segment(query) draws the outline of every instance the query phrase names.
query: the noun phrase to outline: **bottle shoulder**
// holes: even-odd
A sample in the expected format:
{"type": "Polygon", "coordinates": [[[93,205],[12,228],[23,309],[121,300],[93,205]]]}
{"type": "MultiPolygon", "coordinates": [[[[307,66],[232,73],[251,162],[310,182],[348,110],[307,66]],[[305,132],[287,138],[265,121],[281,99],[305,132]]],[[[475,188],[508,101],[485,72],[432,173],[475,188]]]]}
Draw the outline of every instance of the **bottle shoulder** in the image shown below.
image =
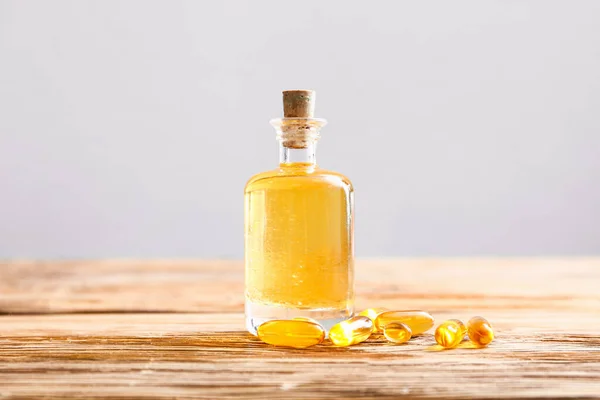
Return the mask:
{"type": "Polygon", "coordinates": [[[267,170],[269,171],[264,171],[253,175],[247,180],[246,184],[246,188],[250,186],[255,182],[270,178],[277,175],[277,170],[267,170]]]}
{"type": "Polygon", "coordinates": [[[300,169],[294,168],[279,168],[259,173],[252,176],[247,182],[245,186],[246,191],[250,190],[254,187],[276,181],[293,181],[297,184],[307,183],[312,185],[321,182],[328,185],[339,186],[344,186],[353,191],[352,183],[349,178],[338,172],[315,167],[316,168],[304,168],[300,169]]]}
{"type": "Polygon", "coordinates": [[[335,171],[323,169],[319,169],[319,176],[336,179],[341,183],[348,186],[352,187],[352,183],[350,179],[345,175],[341,173],[335,171]]]}

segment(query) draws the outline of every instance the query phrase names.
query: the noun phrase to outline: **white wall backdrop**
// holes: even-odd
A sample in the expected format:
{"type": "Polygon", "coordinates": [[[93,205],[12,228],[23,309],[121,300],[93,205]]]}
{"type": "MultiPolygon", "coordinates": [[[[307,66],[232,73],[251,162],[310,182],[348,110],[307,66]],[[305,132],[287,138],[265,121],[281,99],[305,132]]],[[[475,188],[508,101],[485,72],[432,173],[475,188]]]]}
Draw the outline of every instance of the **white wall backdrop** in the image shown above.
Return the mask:
{"type": "Polygon", "coordinates": [[[277,146],[269,119],[281,115],[281,90],[299,88],[317,89],[317,115],[329,119],[317,154],[320,165],[348,174],[356,189],[356,250],[359,257],[433,255],[563,255],[600,253],[600,1],[301,1],[4,1],[0,2],[0,258],[191,257],[241,257],[243,253],[243,185],[251,174],[277,166],[277,146]]]}

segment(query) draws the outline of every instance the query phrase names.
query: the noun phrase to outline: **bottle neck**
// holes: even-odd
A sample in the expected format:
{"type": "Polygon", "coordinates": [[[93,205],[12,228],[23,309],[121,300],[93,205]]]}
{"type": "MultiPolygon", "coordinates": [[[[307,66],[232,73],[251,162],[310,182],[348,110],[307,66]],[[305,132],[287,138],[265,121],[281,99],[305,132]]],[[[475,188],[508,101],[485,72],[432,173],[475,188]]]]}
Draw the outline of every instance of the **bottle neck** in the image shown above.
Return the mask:
{"type": "Polygon", "coordinates": [[[280,165],[283,167],[295,167],[316,166],[316,146],[317,142],[320,137],[320,130],[326,123],[324,119],[308,118],[284,118],[272,120],[271,123],[276,129],[279,142],[280,152],[280,165]]]}
{"type": "Polygon", "coordinates": [[[281,166],[300,165],[305,166],[316,166],[316,141],[313,141],[306,144],[306,147],[300,148],[294,148],[286,147],[283,141],[280,140],[279,147],[279,155],[280,153],[279,161],[281,166]]]}

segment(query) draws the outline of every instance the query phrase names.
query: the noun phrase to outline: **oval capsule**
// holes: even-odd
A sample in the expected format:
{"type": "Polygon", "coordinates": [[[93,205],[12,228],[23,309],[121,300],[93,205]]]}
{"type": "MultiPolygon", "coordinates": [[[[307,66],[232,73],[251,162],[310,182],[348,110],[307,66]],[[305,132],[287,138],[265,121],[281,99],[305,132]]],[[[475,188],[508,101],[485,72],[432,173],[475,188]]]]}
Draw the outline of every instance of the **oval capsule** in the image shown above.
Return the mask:
{"type": "Polygon", "coordinates": [[[375,325],[375,321],[378,315],[389,310],[386,308],[381,307],[379,308],[368,308],[358,313],[357,315],[366,317],[372,320],[373,324],[372,332],[377,332],[376,326],[375,325]]]}
{"type": "Polygon", "coordinates": [[[399,322],[408,326],[412,332],[412,337],[423,333],[430,329],[434,324],[434,319],[429,313],[417,310],[409,310],[407,311],[387,311],[378,315],[375,321],[375,324],[377,331],[381,332],[386,325],[393,322],[399,322]]]}
{"type": "Polygon", "coordinates": [[[323,342],[325,335],[324,329],[318,324],[312,322],[300,320],[271,320],[260,325],[257,330],[257,335],[260,340],[271,345],[288,347],[301,348],[309,347],[323,342]]]}
{"type": "Polygon", "coordinates": [[[385,308],[368,308],[358,313],[357,315],[360,316],[368,317],[369,318],[374,322],[378,315],[384,312],[389,310],[385,308]]]}
{"type": "Polygon", "coordinates": [[[459,345],[463,340],[467,330],[463,322],[459,320],[455,319],[451,319],[444,322],[438,326],[435,332],[434,336],[437,343],[441,346],[448,349],[453,348],[459,345]]]}
{"type": "Polygon", "coordinates": [[[491,325],[486,319],[482,317],[477,316],[472,318],[468,321],[467,328],[468,335],[471,342],[480,347],[484,347],[491,343],[494,339],[494,334],[493,329],[491,325]]]}
{"type": "Polygon", "coordinates": [[[373,323],[370,318],[363,316],[356,316],[341,322],[332,327],[329,332],[329,338],[335,346],[348,346],[360,343],[368,339],[372,333],[373,323]]]}
{"type": "Polygon", "coordinates": [[[412,336],[412,332],[410,328],[406,325],[402,323],[397,322],[393,322],[386,325],[383,329],[383,333],[386,339],[390,342],[399,344],[407,342],[412,336]]]}

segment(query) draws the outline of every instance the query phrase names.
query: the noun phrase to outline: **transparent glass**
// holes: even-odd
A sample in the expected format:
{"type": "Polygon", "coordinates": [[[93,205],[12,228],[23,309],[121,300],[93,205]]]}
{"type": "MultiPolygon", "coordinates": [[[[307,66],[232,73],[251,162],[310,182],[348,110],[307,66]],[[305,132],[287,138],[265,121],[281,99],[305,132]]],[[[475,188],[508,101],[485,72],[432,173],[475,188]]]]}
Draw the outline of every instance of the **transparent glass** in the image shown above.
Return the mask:
{"type": "Polygon", "coordinates": [[[296,317],[309,317],[318,321],[327,329],[352,315],[354,298],[353,199],[353,188],[350,180],[341,174],[319,168],[316,163],[315,153],[317,137],[307,137],[301,148],[290,148],[284,133],[280,139],[280,165],[278,169],[258,174],[249,180],[245,189],[245,241],[246,325],[249,332],[256,334],[256,329],[261,323],[273,319],[290,319],[296,317]]]}

